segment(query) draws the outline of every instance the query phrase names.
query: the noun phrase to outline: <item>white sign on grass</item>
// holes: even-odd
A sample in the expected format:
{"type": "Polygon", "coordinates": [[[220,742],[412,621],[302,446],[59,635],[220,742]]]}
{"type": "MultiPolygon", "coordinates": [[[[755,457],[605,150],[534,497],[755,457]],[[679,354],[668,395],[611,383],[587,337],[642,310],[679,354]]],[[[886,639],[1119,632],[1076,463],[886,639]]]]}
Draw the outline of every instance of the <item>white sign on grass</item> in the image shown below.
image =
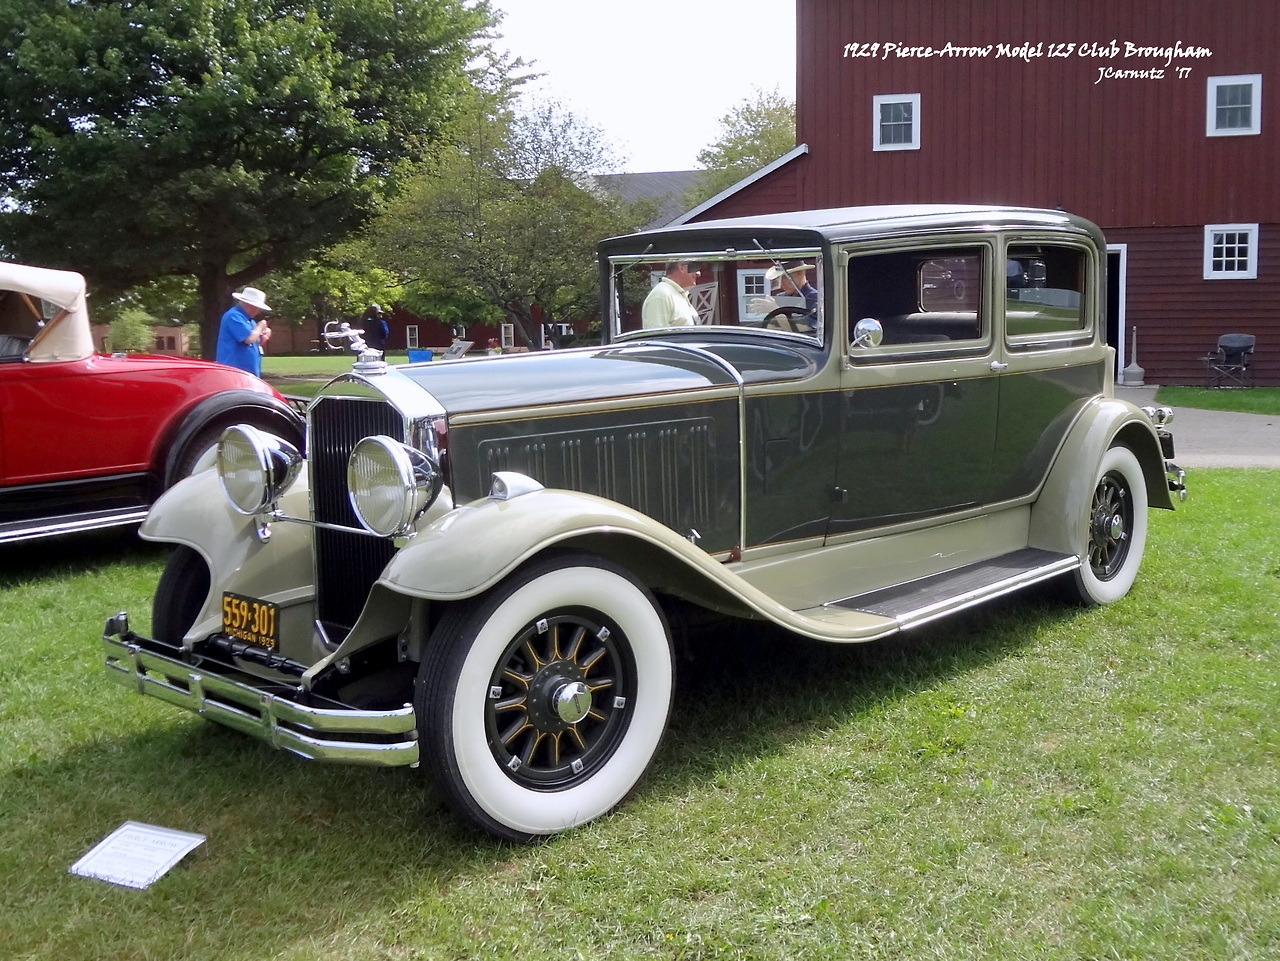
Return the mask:
{"type": "Polygon", "coordinates": [[[187,854],[205,841],[205,836],[136,822],[128,821],[123,824],[70,867],[70,873],[129,887],[143,889],[155,882],[187,854]]]}

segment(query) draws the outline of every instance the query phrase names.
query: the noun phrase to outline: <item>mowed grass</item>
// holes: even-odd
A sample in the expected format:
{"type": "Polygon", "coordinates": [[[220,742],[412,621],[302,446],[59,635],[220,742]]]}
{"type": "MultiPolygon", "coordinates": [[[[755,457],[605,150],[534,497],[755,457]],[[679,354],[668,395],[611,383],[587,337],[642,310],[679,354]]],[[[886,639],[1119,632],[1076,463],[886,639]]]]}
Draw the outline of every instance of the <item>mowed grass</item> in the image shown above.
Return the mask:
{"type": "Polygon", "coordinates": [[[1158,402],[1172,406],[1235,412],[1280,415],[1280,387],[1255,387],[1243,389],[1214,389],[1191,387],[1175,387],[1169,386],[1158,389],[1156,397],[1158,402]]]}
{"type": "Polygon", "coordinates": [[[417,772],[365,770],[305,762],[103,681],[97,640],[105,616],[125,607],[143,632],[162,553],[122,535],[10,550],[0,555],[0,613],[7,628],[0,680],[0,957],[20,959],[577,959],[1269,959],[1280,956],[1280,620],[1280,538],[1274,518],[1280,473],[1226,470],[1195,473],[1191,500],[1176,513],[1154,512],[1147,560],[1133,594],[1111,607],[1082,611],[1035,592],[875,645],[827,648],[748,626],[700,633],[689,645],[667,741],[637,793],[613,815],[536,847],[499,845],[457,827],[417,772]],[[68,875],[75,860],[126,819],[207,834],[206,845],[145,892],[68,875]]]}

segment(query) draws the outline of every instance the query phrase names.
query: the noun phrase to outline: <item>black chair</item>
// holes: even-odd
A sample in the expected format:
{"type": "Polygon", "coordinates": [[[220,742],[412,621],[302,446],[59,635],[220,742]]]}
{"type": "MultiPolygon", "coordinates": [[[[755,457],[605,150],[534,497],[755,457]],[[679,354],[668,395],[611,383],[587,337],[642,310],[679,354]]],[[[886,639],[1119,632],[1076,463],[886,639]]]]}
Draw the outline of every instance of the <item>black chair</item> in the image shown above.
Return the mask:
{"type": "Polygon", "coordinates": [[[1202,357],[1201,362],[1206,366],[1208,377],[1208,388],[1226,387],[1252,387],[1252,373],[1249,366],[1256,344],[1256,336],[1239,333],[1232,333],[1219,336],[1216,350],[1202,357]]]}

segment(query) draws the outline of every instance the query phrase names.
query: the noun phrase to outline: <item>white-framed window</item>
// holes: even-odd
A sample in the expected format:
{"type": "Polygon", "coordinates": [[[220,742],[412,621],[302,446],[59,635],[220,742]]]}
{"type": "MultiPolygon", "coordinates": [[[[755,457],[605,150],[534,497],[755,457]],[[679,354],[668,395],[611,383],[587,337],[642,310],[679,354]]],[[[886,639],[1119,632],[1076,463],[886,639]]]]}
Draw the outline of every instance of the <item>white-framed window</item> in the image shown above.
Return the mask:
{"type": "Polygon", "coordinates": [[[419,347],[418,334],[418,325],[406,325],[405,331],[406,333],[406,349],[416,349],[419,347]]]}
{"type": "Polygon", "coordinates": [[[741,270],[737,275],[739,314],[739,323],[751,324],[760,322],[768,311],[767,309],[754,311],[751,309],[752,303],[770,295],[769,286],[765,279],[765,268],[741,270]]]}
{"type": "Polygon", "coordinates": [[[1262,74],[1208,77],[1206,102],[1206,136],[1220,136],[1256,135],[1261,133],[1261,110],[1262,74]]]}
{"type": "Polygon", "coordinates": [[[902,150],[920,150],[920,93],[873,96],[873,151],[902,150]]]}
{"type": "Polygon", "coordinates": [[[1258,235],[1258,224],[1220,224],[1206,226],[1204,234],[1204,266],[1203,275],[1205,279],[1255,279],[1257,275],[1258,235]]]}
{"type": "Polygon", "coordinates": [[[515,348],[515,331],[514,324],[510,323],[502,323],[500,326],[501,346],[503,350],[509,350],[515,348]]]}

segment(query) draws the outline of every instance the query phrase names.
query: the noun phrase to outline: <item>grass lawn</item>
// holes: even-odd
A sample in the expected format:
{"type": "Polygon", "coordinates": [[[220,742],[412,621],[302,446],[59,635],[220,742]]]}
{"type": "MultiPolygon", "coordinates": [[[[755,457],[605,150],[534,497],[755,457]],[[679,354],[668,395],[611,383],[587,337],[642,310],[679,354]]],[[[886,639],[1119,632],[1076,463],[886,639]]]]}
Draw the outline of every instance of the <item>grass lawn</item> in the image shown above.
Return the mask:
{"type": "Polygon", "coordinates": [[[760,628],[719,631],[699,639],[681,669],[672,726],[657,761],[633,798],[610,817],[536,847],[503,846],[460,829],[415,771],[381,771],[308,763],[103,681],[97,638],[106,615],[125,608],[143,632],[162,553],[123,534],[0,551],[0,616],[8,629],[0,676],[0,957],[16,959],[292,959],[805,959],[1273,959],[1280,956],[1280,534],[1269,509],[1280,497],[1280,473],[1262,470],[1197,471],[1190,501],[1175,513],[1154,512],[1147,559],[1133,594],[1111,607],[1084,611],[1029,593],[886,642],[838,648],[800,642],[760,628]],[[144,892],[68,875],[75,860],[127,819],[207,834],[206,846],[144,892]]]}
{"type": "Polygon", "coordinates": [[[1162,387],[1157,391],[1156,399],[1159,403],[1171,406],[1225,411],[1276,415],[1280,413],[1280,388],[1256,387],[1241,389],[1214,389],[1190,387],[1162,387]]]}

